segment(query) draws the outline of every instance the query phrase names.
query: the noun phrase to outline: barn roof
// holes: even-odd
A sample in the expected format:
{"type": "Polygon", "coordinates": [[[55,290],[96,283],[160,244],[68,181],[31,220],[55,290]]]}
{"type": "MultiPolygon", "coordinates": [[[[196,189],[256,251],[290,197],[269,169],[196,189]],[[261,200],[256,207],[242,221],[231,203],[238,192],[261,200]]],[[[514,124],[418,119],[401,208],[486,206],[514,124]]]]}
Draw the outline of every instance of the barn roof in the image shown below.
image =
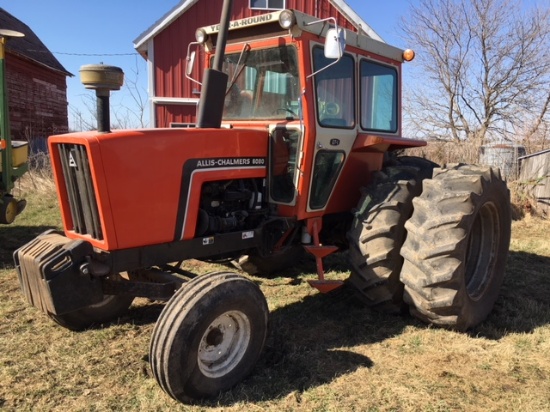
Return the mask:
{"type": "MultiPolygon", "coordinates": [[[[144,48],[149,40],[154,37],[168,26],[200,0],[181,0],[179,4],[174,7],[134,40],[134,47],[138,50],[144,48]]],[[[379,35],[350,7],[346,3],[344,0],[328,0],[339,12],[357,28],[358,32],[362,32],[374,39],[379,41],[383,41],[379,35]]]]}
{"type": "Polygon", "coordinates": [[[11,38],[6,44],[6,50],[11,53],[24,57],[49,68],[69,76],[72,76],[55,57],[29,27],[2,8],[0,8],[0,28],[22,32],[25,36],[21,38],[11,38]]]}

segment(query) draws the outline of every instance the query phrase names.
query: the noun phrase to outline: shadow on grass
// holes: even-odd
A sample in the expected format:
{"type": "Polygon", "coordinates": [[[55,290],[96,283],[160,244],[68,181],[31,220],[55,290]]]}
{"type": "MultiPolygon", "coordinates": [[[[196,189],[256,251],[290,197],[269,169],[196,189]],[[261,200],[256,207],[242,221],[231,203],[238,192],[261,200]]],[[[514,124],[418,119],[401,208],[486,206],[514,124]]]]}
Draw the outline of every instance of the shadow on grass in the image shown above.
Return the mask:
{"type": "Polygon", "coordinates": [[[9,267],[13,267],[13,254],[17,249],[33,239],[40,234],[50,229],[56,229],[56,226],[42,226],[0,225],[0,264],[9,267]]]}
{"type": "Polygon", "coordinates": [[[470,332],[471,335],[497,340],[511,333],[530,333],[538,327],[550,324],[550,257],[523,252],[509,252],[504,283],[499,297],[492,312],[486,321],[470,332]]]}
{"type": "MultiPolygon", "coordinates": [[[[356,300],[353,291],[346,287],[327,295],[314,294],[299,301],[274,310],[270,316],[270,332],[265,349],[251,376],[231,390],[223,393],[214,400],[199,403],[204,406],[230,406],[240,402],[262,402],[292,396],[300,397],[301,392],[329,383],[341,376],[352,373],[360,369],[374,367],[374,362],[365,354],[359,353],[354,347],[377,343],[401,334],[406,327],[412,325],[422,328],[423,324],[409,316],[394,316],[376,313],[366,308],[356,300]]],[[[474,338],[500,339],[511,333],[531,333],[535,328],[550,324],[550,257],[521,252],[510,252],[505,281],[499,298],[492,313],[486,321],[468,333],[474,338]]],[[[11,252],[49,227],[17,228],[12,231],[0,231],[0,256],[8,255],[11,263],[11,252]]],[[[131,323],[135,325],[149,325],[155,323],[164,306],[161,302],[133,307],[126,316],[119,319],[118,323],[131,323]]],[[[300,274],[314,272],[314,262],[306,259],[284,275],[297,275],[296,282],[291,281],[289,285],[300,283],[300,274]]],[[[327,262],[327,269],[346,271],[345,259],[339,258],[327,262]]]]}
{"type": "MultiPolygon", "coordinates": [[[[370,358],[351,349],[357,346],[379,342],[401,334],[406,327],[412,325],[421,328],[425,325],[410,316],[393,316],[373,312],[357,301],[352,290],[346,287],[329,294],[315,294],[304,298],[300,301],[274,310],[270,315],[270,332],[265,349],[252,375],[240,384],[211,401],[199,402],[204,406],[230,406],[240,402],[260,402],[292,396],[300,397],[301,392],[327,383],[361,368],[370,368],[375,365],[370,358]]],[[[469,333],[472,338],[500,339],[511,333],[530,333],[537,327],[550,324],[550,258],[521,252],[510,252],[506,277],[501,294],[492,313],[487,320],[469,333]]],[[[118,321],[143,325],[155,323],[164,305],[159,303],[132,308],[128,316],[118,321]]],[[[289,271],[284,275],[297,275],[296,282],[292,281],[288,285],[301,283],[299,273],[313,273],[314,262],[306,260],[289,271]]],[[[345,270],[344,260],[340,258],[328,262],[332,270],[345,270]]]]}
{"type": "MultiPolygon", "coordinates": [[[[220,395],[214,404],[227,406],[239,402],[249,401],[256,402],[285,397],[293,393],[299,393],[309,388],[325,384],[343,375],[354,372],[360,368],[371,368],[374,362],[368,357],[346,349],[361,345],[380,342],[402,333],[406,326],[429,327],[409,316],[395,316],[376,313],[366,308],[357,301],[350,289],[344,288],[329,295],[318,294],[307,297],[301,301],[273,311],[271,315],[271,334],[264,353],[257,366],[253,375],[228,393],[220,395]]],[[[468,333],[474,338],[500,339],[512,333],[532,333],[537,327],[550,325],[550,258],[522,252],[510,252],[505,280],[500,296],[493,311],[487,320],[468,333]]]]}
{"type": "MultiPolygon", "coordinates": [[[[283,398],[292,394],[299,397],[303,391],[331,382],[339,377],[353,372],[361,368],[371,368],[374,364],[370,358],[353,350],[354,346],[383,341],[392,336],[400,334],[404,327],[414,322],[411,318],[378,314],[367,309],[357,301],[352,290],[344,288],[327,295],[317,294],[306,297],[300,301],[277,309],[270,313],[270,331],[263,353],[255,367],[252,375],[232,389],[221,394],[215,399],[198,402],[201,406],[230,406],[240,402],[259,402],[283,398]]],[[[127,321],[137,325],[142,325],[155,322],[163,308],[161,304],[133,307],[129,314],[131,317],[119,319],[119,323],[127,321]]]]}
{"type": "MultiPolygon", "coordinates": [[[[271,332],[264,352],[251,376],[232,390],[222,394],[215,401],[200,403],[205,406],[229,406],[239,402],[258,402],[283,398],[292,395],[299,397],[301,392],[330,382],[339,377],[353,372],[361,368],[371,368],[374,364],[370,358],[352,349],[357,346],[380,342],[394,336],[400,335],[407,326],[429,327],[409,316],[394,316],[375,313],[356,301],[351,290],[344,289],[328,295],[316,294],[305,298],[300,301],[275,310],[271,314],[271,332]]],[[[512,333],[532,333],[536,328],[550,324],[550,257],[520,252],[510,252],[504,284],[493,311],[487,320],[469,333],[470,337],[498,340],[512,333]]],[[[334,261],[332,269],[345,269],[341,261],[334,261]]],[[[311,262],[307,262],[305,268],[298,268],[308,274],[310,269],[311,262]]]]}
{"type": "Polygon", "coordinates": [[[353,350],[354,346],[378,342],[400,333],[407,324],[407,318],[382,315],[367,309],[355,299],[351,290],[344,288],[328,295],[318,294],[306,297],[302,301],[277,309],[271,313],[271,330],[264,353],[257,366],[253,375],[227,395],[222,395],[216,402],[230,404],[237,401],[250,400],[254,402],[284,397],[292,393],[300,393],[310,388],[322,385],[362,368],[370,368],[375,365],[370,358],[353,350]]]}

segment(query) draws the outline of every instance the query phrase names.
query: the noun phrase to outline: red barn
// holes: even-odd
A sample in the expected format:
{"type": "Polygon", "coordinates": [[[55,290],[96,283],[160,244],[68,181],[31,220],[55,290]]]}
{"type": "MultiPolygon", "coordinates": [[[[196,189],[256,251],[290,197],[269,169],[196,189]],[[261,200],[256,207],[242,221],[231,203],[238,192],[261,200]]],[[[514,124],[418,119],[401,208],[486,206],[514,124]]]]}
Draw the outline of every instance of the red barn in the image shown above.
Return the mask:
{"type": "Polygon", "coordinates": [[[12,140],[26,140],[36,143],[40,147],[45,147],[45,140],[36,138],[45,138],[50,135],[68,132],[67,97],[66,76],[73,76],[65,69],[28,26],[0,7],[0,28],[18,31],[24,34],[24,38],[12,38],[7,41],[5,57],[9,112],[12,140]]]}
{"type": "MultiPolygon", "coordinates": [[[[185,78],[187,47],[189,43],[195,41],[195,32],[197,28],[219,22],[223,1],[219,0],[213,1],[183,0],[138,37],[134,42],[134,48],[148,61],[149,85],[149,96],[151,104],[151,123],[156,127],[169,127],[174,125],[191,124],[195,122],[196,107],[200,93],[196,84],[185,78]]],[[[250,17],[281,9],[294,9],[320,18],[335,17],[339,26],[365,34],[377,40],[382,40],[343,0],[234,0],[232,20],[250,17]]],[[[202,59],[197,64],[193,73],[203,73],[202,59]]]]}

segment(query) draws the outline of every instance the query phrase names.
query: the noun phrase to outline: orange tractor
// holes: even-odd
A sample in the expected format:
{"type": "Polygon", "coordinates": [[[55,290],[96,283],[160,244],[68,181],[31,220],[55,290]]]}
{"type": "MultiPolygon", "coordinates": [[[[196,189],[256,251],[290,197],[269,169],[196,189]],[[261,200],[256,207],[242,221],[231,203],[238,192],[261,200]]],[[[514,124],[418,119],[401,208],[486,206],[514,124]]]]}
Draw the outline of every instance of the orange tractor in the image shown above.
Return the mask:
{"type": "MultiPolygon", "coordinates": [[[[187,259],[238,261],[243,269],[261,276],[290,264],[305,250],[316,258],[318,279],[310,283],[325,293],[344,284],[325,276],[322,259],[332,252],[347,250],[352,271],[348,282],[369,307],[399,314],[406,308],[423,321],[462,330],[475,326],[489,314],[500,291],[510,236],[509,190],[496,169],[458,164],[442,168],[422,158],[395,155],[402,149],[423,146],[426,142],[401,138],[401,64],[414,54],[337,27],[334,20],[320,20],[297,11],[285,10],[229,23],[231,2],[226,0],[220,25],[198,29],[196,47],[204,47],[208,67],[203,76],[197,128],[111,131],[102,123],[98,131],[49,137],[49,146],[62,214],[64,233],[46,232],[15,252],[15,261],[25,297],[59,324],[75,331],[118,317],[137,296],[168,300],[155,326],[150,347],[151,370],[162,388],[173,398],[185,402],[214,395],[238,383],[250,372],[262,351],[267,334],[268,312],[266,301],[257,285],[241,274],[225,271],[198,276],[181,269],[180,262],[187,259]]],[[[117,85],[108,69],[106,79],[94,75],[87,85],[98,89],[98,101],[117,85]]]]}

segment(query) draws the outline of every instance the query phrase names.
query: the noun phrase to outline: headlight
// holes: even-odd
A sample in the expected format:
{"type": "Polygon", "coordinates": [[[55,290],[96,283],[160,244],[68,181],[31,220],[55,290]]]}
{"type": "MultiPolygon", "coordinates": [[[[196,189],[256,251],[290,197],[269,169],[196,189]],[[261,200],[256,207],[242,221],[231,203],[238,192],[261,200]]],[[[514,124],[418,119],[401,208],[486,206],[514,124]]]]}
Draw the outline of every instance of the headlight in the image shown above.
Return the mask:
{"type": "Polygon", "coordinates": [[[202,29],[198,29],[197,31],[196,29],[195,35],[197,42],[202,44],[203,43],[207,41],[208,37],[207,33],[202,29]]]}
{"type": "Polygon", "coordinates": [[[294,26],[295,22],[295,17],[294,13],[290,10],[284,10],[280,13],[279,20],[280,26],[284,29],[290,29],[294,26]]]}

